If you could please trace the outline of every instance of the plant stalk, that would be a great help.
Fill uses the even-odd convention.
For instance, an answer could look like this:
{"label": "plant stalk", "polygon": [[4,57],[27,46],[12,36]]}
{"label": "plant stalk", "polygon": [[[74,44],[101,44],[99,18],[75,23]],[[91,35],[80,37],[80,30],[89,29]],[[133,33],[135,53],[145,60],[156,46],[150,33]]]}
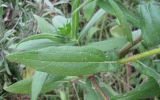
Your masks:
{"label": "plant stalk", "polygon": [[156,48],[158,49],[154,49],[143,53],[132,56],[131,57],[122,59],[117,62],[123,64],[130,62],[135,61],[136,61],[143,58],[157,54],[160,54],[160,48]]}

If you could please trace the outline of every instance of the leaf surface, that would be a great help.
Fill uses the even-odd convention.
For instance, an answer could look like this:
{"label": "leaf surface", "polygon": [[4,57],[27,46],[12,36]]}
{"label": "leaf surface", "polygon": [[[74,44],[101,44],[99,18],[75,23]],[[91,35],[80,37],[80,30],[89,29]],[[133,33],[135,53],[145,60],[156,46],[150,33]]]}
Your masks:
{"label": "leaf surface", "polygon": [[116,96],[110,99],[113,100],[138,100],[144,98],[148,98],[152,97],[157,96],[160,94],[160,88],[156,81],[154,79],[150,78],[148,81],[143,84],[139,86],[135,89],[127,93],[117,96]]}
{"label": "leaf surface", "polygon": [[34,16],[34,17],[36,20],[37,21],[39,30],[43,33],[54,33],[55,35],[56,31],[55,28],[43,18],[39,16],[35,15]]}
{"label": "leaf surface", "polygon": [[141,27],[140,27],[142,31],[142,35],[144,42],[145,45],[149,47],[158,45],[160,42],[160,27],[159,29],[160,21],[160,5],[159,3],[154,1],[155,0],[151,0],[151,1],[141,3],[139,6],[139,12],[141,16]]}
{"label": "leaf surface", "polygon": [[[25,79],[17,82],[9,86],[4,88],[6,91],[13,93],[27,94],[31,94],[32,79],[34,78],[28,78],[30,79]],[[59,76],[49,75],[46,81],[43,86],[43,87],[41,91],[43,93],[50,91],[61,85],[62,85],[60,81],[58,80],[62,80],[64,78],[63,76]]]}
{"label": "leaf surface", "polygon": [[102,51],[93,48],[85,47],[66,46],[55,47],[53,45],[52,47],[42,48],[44,49],[33,50],[21,52],[16,53],[8,55],[7,58],[11,61],[24,64],[25,65],[29,66],[39,71],[55,74],[60,75],[74,76],[79,75],[93,74],[102,71],[107,71],[112,67],[109,67],[110,63],[105,63],[103,62],[107,59],[106,58]]}

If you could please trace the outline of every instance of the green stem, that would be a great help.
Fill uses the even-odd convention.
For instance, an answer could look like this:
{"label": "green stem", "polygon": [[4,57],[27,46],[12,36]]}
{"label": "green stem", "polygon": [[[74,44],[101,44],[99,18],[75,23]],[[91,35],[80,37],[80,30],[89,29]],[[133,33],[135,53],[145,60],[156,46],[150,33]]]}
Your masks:
{"label": "green stem", "polygon": [[131,57],[122,59],[117,62],[123,64],[130,62],[135,61],[136,61],[145,57],[151,56],[155,54],[159,54],[160,52],[160,48],[156,48],[158,49],[154,49],[143,53],[132,56]]}
{"label": "green stem", "polygon": [[93,1],[91,0],[87,0],[83,2],[79,7],[74,10],[72,14],[76,13],[77,12],[86,5],[91,2]]}
{"label": "green stem", "polygon": [[[79,11],[75,11],[77,12],[72,13],[72,24],[71,22],[72,34],[71,35],[73,39],[76,39],[79,26]],[[79,6],[80,4],[80,0],[72,0],[72,11],[76,10]]]}

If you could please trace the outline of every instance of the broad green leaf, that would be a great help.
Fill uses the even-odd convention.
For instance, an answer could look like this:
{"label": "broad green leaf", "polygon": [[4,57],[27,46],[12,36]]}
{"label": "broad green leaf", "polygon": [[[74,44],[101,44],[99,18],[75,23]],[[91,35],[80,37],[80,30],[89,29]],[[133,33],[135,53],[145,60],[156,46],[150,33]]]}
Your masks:
{"label": "broad green leaf", "polygon": [[132,42],[132,34],[128,23],[127,22],[126,18],[124,14],[124,13],[117,4],[114,0],[108,0],[114,11],[116,16],[118,19],[120,23],[122,30],[123,28],[124,33],[122,34],[125,34],[127,37],[128,41]]}
{"label": "broad green leaf", "polygon": [[[133,25],[138,26],[139,26],[140,23],[139,16],[137,16],[127,8],[123,5],[122,5],[120,1],[116,0],[115,1],[118,5],[120,9],[124,12],[125,18],[126,16],[127,21],[131,22]],[[97,4],[100,8],[105,10],[107,14],[108,13],[109,13],[113,15],[116,15],[114,11],[114,10],[110,4],[108,0],[97,0]]]}
{"label": "broad green leaf", "polygon": [[[115,61],[119,59],[119,54],[118,54],[121,48],[127,43],[127,39],[124,37],[121,37],[117,38],[111,38],[107,40],[96,42],[90,43],[87,45],[85,46],[97,49],[102,51],[106,53],[107,60]],[[115,64],[114,67],[116,68]],[[117,68],[119,66],[118,64]]]}
{"label": "broad green leaf", "polygon": [[135,89],[127,93],[113,97],[113,98],[110,99],[112,100],[137,100],[147,98],[158,96],[160,95],[160,88],[156,81],[154,79],[150,78],[148,81],[143,84],[139,86]]}
{"label": "broad green leaf", "polygon": [[33,50],[15,53],[8,55],[7,57],[10,61],[14,62],[21,63],[28,66],[33,68],[39,71],[50,73],[58,75],[62,75],[73,76],[81,75],[92,74],[103,71],[107,71],[112,70],[113,67],[108,66],[113,64],[109,63],[111,62],[104,62],[106,59],[105,55],[100,51],[96,49],[87,47],[83,47],[67,46],[54,47],[52,46],[53,47],[42,48],[44,49]]}
{"label": "broad green leaf", "polygon": [[96,22],[103,16],[104,16],[105,12],[103,9],[101,9],[97,11],[90,20],[87,24],[82,30],[80,33],[79,40],[82,40],[86,35],[87,37],[88,30],[92,27],[93,27]]}
{"label": "broad green leaf", "polygon": [[91,18],[95,10],[96,6],[96,0],[92,1],[86,4],[83,8],[84,17],[88,20]]}
{"label": "broad green leaf", "polygon": [[31,100],[37,100],[39,93],[40,95],[41,89],[42,89],[45,82],[47,78],[48,74],[43,72],[36,71],[34,75],[32,80],[31,93]]}
{"label": "broad green leaf", "polygon": [[148,47],[155,46],[159,44],[160,42],[160,27],[159,29],[160,21],[160,7],[159,3],[154,1],[155,0],[153,0],[146,2],[142,2],[139,6],[139,12],[141,16],[141,27],[140,27],[142,31],[142,35],[144,42],[144,44]]}
{"label": "broad green leaf", "polygon": [[[17,82],[9,86],[4,88],[5,90],[12,93],[27,94],[31,94],[32,80],[34,78],[29,78],[31,79],[25,79]],[[61,80],[65,77],[59,76],[57,76],[49,75],[45,83],[44,84],[42,89],[41,92],[42,93],[48,92],[56,88],[57,88],[57,87],[62,85],[62,82],[58,81]]]}
{"label": "broad green leaf", "polygon": [[90,43],[87,45],[85,46],[95,48],[102,51],[106,52],[107,51],[111,51],[115,49],[115,50],[118,49],[122,48],[127,42],[126,38],[122,37],[118,37],[120,38],[111,38],[107,40],[96,42]]}
{"label": "broad green leaf", "polygon": [[36,20],[37,21],[39,30],[43,33],[51,33],[55,34],[56,32],[55,28],[43,18],[39,16],[35,15],[34,16],[34,17]]}
{"label": "broad green leaf", "polygon": [[102,9],[103,9],[108,13],[115,14],[115,13],[112,7],[108,1],[106,0],[97,0],[97,5]]}

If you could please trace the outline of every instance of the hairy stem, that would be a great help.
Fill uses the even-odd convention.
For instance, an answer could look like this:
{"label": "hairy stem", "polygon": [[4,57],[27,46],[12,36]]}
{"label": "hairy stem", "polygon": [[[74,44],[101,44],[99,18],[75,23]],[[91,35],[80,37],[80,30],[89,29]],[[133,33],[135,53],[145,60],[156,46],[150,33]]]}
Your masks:
{"label": "hairy stem", "polygon": [[135,61],[136,61],[143,58],[157,54],[159,54],[160,52],[160,48],[156,48],[158,49],[154,49],[143,53],[132,56],[131,57],[122,59],[117,62],[123,64],[130,62]]}

